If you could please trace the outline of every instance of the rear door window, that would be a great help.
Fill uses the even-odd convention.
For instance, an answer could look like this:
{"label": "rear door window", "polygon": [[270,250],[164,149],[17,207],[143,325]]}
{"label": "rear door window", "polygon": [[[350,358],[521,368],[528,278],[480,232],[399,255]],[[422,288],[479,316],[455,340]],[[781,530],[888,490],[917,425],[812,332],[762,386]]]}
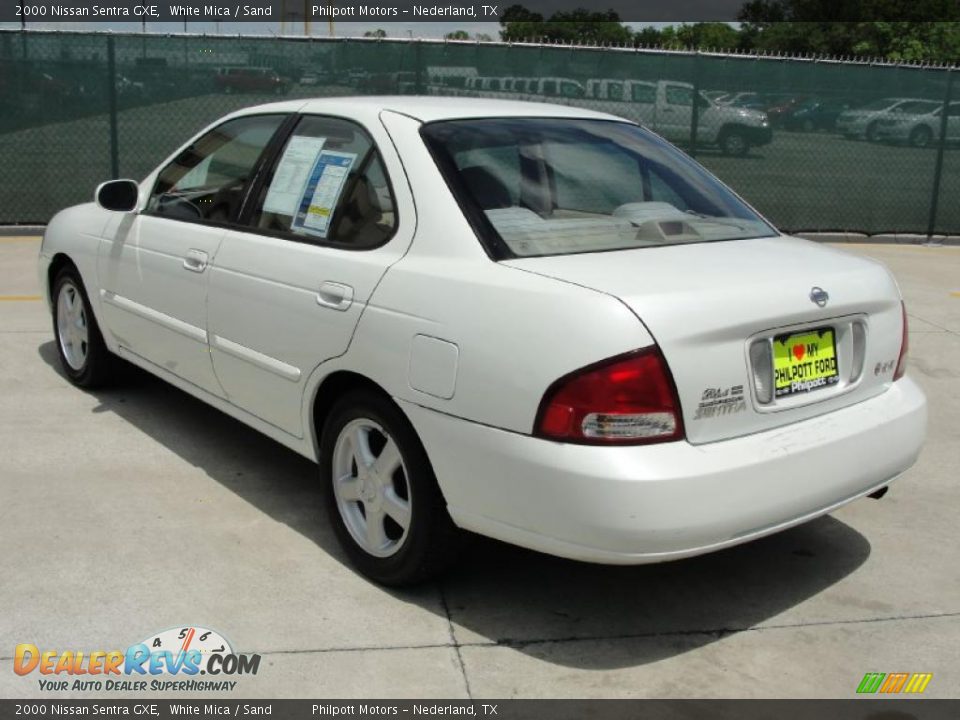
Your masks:
{"label": "rear door window", "polygon": [[367,249],[382,245],[392,236],[397,224],[394,196],[379,152],[367,132],[357,124],[343,119],[317,116],[304,116],[288,139],[260,189],[250,224],[260,230],[289,236],[305,242],[339,245],[355,249]]}

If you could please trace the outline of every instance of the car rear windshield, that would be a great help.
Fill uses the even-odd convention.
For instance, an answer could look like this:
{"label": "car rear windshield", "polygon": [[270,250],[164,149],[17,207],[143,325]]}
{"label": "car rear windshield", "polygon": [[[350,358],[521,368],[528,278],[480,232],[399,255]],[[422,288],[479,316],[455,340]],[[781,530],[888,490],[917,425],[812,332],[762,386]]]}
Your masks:
{"label": "car rear windshield", "polygon": [[631,123],[601,120],[538,118],[499,118],[434,122],[423,126],[422,134],[454,194],[493,258],[567,254],[762,237],[778,233],[698,163],[655,135]]}

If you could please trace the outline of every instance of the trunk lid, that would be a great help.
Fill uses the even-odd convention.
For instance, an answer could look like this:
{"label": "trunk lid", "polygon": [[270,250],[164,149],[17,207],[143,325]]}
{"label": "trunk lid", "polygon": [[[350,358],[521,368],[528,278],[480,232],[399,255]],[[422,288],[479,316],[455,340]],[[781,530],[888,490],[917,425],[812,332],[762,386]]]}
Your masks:
{"label": "trunk lid", "polygon": [[[714,242],[608,252],[511,259],[503,264],[611,294],[629,306],[659,344],[677,385],[688,441],[694,444],[712,442],[771,429],[850,405],[883,392],[891,383],[900,348],[902,322],[899,290],[883,264],[801,239],[784,237]],[[775,338],[796,334],[782,343],[780,353],[795,351],[800,362],[805,348],[828,354],[829,335],[821,335],[823,346],[802,345],[810,340],[809,332],[826,328],[833,330],[837,375],[833,384],[765,401],[756,380],[773,381],[772,361],[761,354],[750,357],[755,342],[776,344]],[[822,307],[810,297],[816,287],[825,290],[830,298]],[[855,377],[858,362],[863,370]]]}

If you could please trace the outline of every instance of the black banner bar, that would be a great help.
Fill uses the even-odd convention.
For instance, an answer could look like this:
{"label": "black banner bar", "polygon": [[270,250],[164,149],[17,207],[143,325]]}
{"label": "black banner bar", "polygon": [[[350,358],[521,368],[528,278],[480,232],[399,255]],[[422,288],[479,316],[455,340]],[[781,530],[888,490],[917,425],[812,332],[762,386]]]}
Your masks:
{"label": "black banner bar", "polygon": [[[508,8],[518,5],[540,19],[549,20],[558,13],[571,13],[585,7],[614,12],[623,22],[661,22],[738,21],[749,7],[756,13],[758,5],[750,0],[604,0],[598,4],[580,0],[434,0],[0,0],[0,22],[24,24],[78,22],[93,23],[140,22],[323,22],[331,20],[351,22],[499,22]],[[790,21],[909,21],[960,20],[960,0],[917,0],[889,4],[872,11],[861,3],[848,0],[764,0],[769,14]]]}
{"label": "black banner bar", "polygon": [[105,700],[0,700],[0,718],[125,717],[166,720],[173,718],[193,718],[197,719],[270,717],[291,720],[346,718],[485,718],[497,720],[883,720],[956,720],[960,715],[960,700],[933,700],[890,698],[831,700],[495,700],[469,701],[447,700],[299,700],[171,699]]}

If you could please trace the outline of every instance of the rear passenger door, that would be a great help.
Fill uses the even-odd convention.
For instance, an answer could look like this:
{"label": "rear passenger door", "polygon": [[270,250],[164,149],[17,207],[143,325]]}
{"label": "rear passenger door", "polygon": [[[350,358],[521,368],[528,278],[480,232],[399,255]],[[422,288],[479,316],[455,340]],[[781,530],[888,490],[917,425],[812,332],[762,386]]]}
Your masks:
{"label": "rear passenger door", "polygon": [[362,311],[387,268],[407,251],[415,224],[412,201],[399,160],[379,120],[368,122],[366,127],[346,119],[305,114],[275,154],[254,191],[243,229],[227,230],[211,269],[208,306],[210,350],[216,375],[229,401],[292,435],[302,438],[304,393],[307,380],[318,364],[345,353]]}

